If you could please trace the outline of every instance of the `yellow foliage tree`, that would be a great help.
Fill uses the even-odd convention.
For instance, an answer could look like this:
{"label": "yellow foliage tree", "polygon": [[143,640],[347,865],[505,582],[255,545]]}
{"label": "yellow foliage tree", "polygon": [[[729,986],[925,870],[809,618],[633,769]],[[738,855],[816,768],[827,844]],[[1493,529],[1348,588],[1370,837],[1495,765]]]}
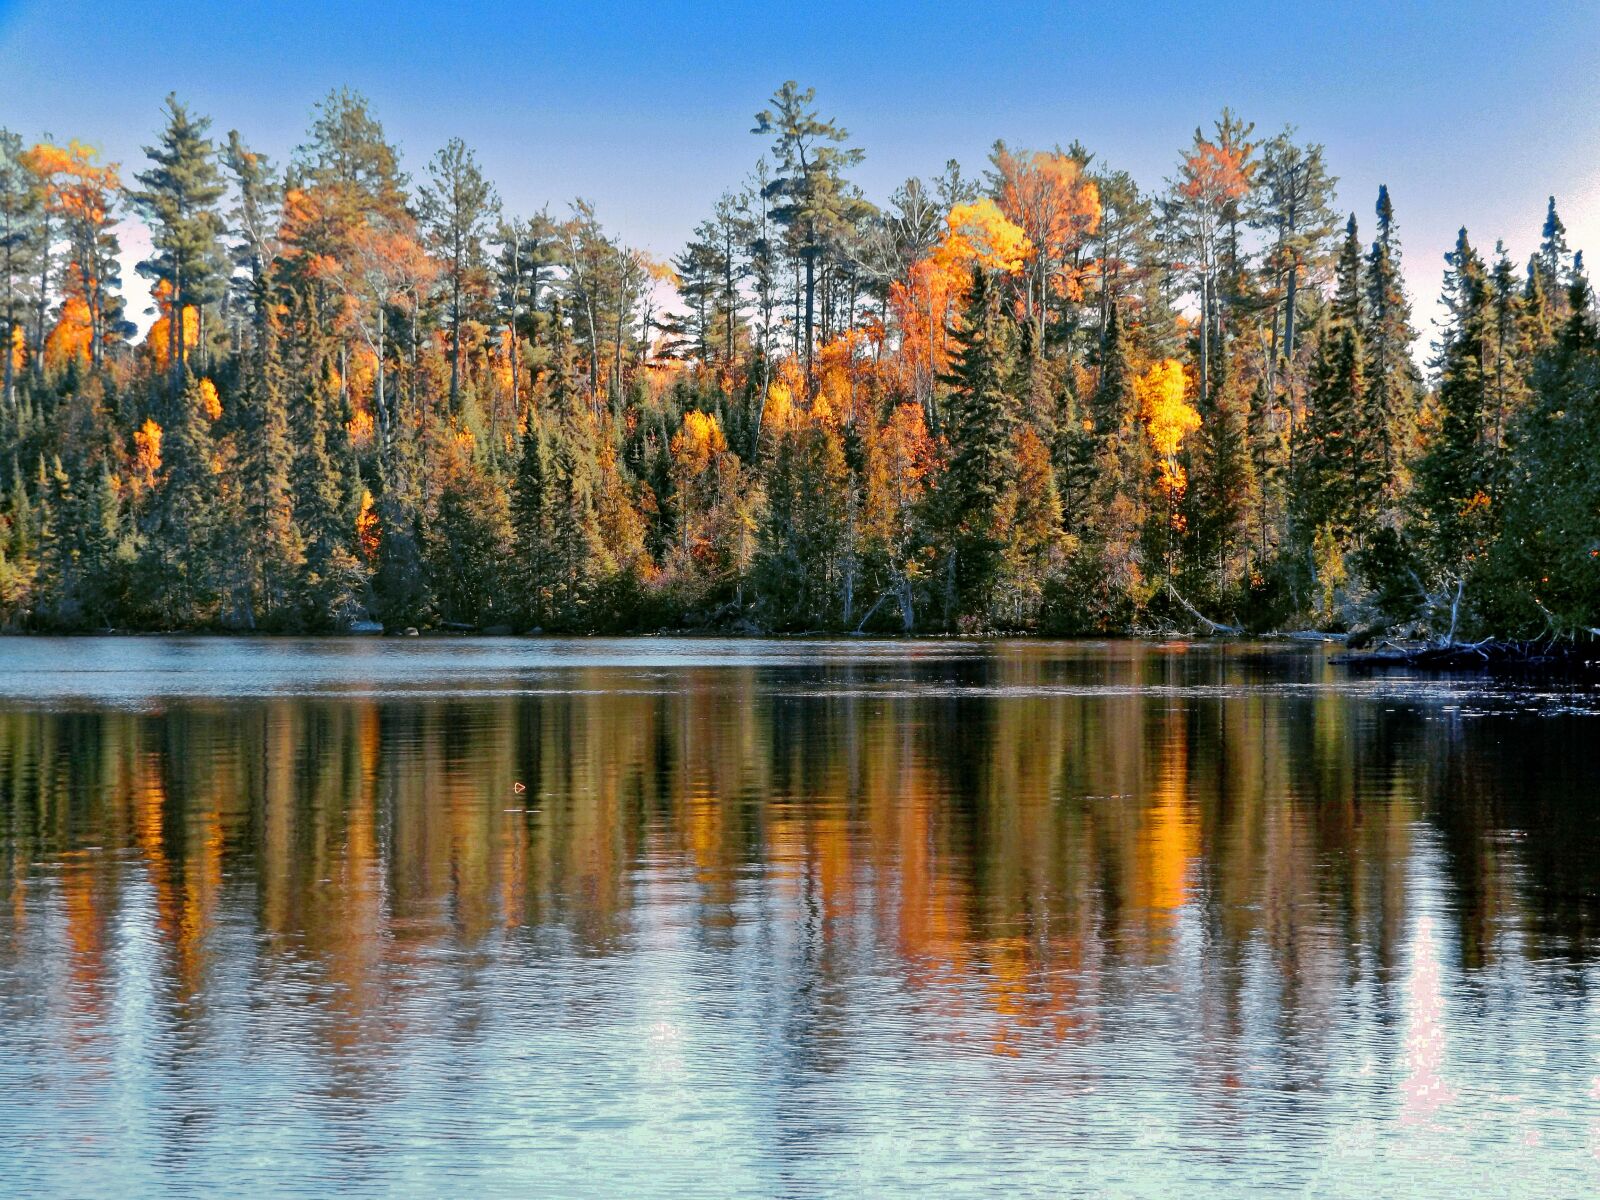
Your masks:
{"label": "yellow foliage tree", "polygon": [[1186,484],[1186,477],[1177,457],[1183,438],[1201,426],[1201,415],[1187,402],[1187,385],[1182,365],[1175,359],[1165,359],[1151,365],[1135,382],[1135,394],[1151,445],[1157,456],[1161,487],[1172,497],[1181,496]]}
{"label": "yellow foliage tree", "polygon": [[214,422],[222,416],[222,407],[217,389],[213,381],[208,378],[201,378],[198,389],[200,408],[208,420]]}
{"label": "yellow foliage tree", "polygon": [[147,418],[139,430],[134,431],[134,480],[137,488],[142,490],[152,487],[162,467],[162,427],[152,419]]}

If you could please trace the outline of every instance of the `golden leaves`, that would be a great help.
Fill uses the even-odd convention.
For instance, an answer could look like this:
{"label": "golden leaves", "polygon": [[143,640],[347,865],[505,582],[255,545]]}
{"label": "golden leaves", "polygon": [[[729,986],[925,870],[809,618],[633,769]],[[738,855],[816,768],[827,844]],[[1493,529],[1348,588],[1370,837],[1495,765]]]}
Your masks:
{"label": "golden leaves", "polygon": [[670,450],[676,467],[688,475],[701,474],[714,458],[727,450],[726,438],[716,416],[696,410],[685,412],[682,426],[670,443]]}
{"label": "golden leaves", "polygon": [[1146,371],[1135,379],[1134,390],[1152,447],[1158,455],[1161,487],[1171,496],[1180,495],[1186,486],[1186,476],[1176,457],[1183,437],[1201,427],[1201,418],[1197,410],[1188,404],[1186,397],[1187,385],[1182,365],[1176,360],[1168,358],[1152,364]]}
{"label": "golden leaves", "polygon": [[987,269],[1016,273],[1033,252],[1034,245],[1021,227],[1007,217],[992,199],[981,198],[973,203],[956,205],[947,216],[947,236],[934,255],[947,268],[969,273],[975,263]]}

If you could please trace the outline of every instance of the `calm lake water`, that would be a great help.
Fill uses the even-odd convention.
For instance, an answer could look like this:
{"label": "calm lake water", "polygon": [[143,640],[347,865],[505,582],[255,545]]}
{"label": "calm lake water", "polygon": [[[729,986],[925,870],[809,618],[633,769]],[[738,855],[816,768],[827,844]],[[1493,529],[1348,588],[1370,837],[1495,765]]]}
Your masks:
{"label": "calm lake water", "polygon": [[0,640],[0,1193],[34,1196],[258,1195],[823,1196],[1314,1194],[1584,1196],[1600,1190],[1600,703],[1595,691],[1347,674],[1317,649],[1163,644],[452,640]]}

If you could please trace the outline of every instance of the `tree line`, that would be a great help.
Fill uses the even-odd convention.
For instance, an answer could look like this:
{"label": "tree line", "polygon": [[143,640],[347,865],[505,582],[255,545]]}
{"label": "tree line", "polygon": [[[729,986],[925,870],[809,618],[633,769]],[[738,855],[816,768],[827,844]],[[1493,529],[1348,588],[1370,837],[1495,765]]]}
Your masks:
{"label": "tree line", "polygon": [[[338,630],[370,626],[582,631],[699,628],[912,632],[1334,629],[1572,637],[1600,626],[1600,361],[1594,299],[1552,199],[1531,261],[1477,250],[1464,228],[1444,260],[1444,322],[1421,371],[1395,213],[1382,187],[1368,223],[1338,211],[1323,149],[1288,128],[1268,136],[1227,110],[1180,152],[1172,178],[1149,190],[1078,143],[1031,151],[997,142],[978,176],[953,163],[874,202],[850,179],[864,152],[791,81],[754,118],[762,153],[668,262],[626,245],[581,198],[561,212],[509,213],[466,144],[452,139],[413,180],[363,97],[340,89],[316,105],[306,140],[279,166],[172,97],[143,167],[128,174],[77,140],[62,146],[0,130],[0,622],[9,628]],[[148,226],[153,323],[140,339],[124,308],[118,230],[131,217]]]}

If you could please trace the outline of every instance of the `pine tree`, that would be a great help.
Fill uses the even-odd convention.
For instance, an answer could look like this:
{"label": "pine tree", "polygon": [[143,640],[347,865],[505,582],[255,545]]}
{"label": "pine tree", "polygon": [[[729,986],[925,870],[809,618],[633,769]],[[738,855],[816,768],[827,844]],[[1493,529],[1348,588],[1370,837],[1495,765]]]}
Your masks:
{"label": "pine tree", "polygon": [[221,298],[229,270],[220,241],[225,225],[217,206],[225,192],[211,140],[204,135],[210,124],[209,118],[193,118],[173,94],[166,99],[168,121],[158,145],[144,148],[154,167],[135,176],[140,188],[129,193],[134,205],[152,224],[153,256],[137,265],[141,275],[168,286],[173,328],[168,339],[170,369],[174,392],[185,385],[187,312],[193,307],[198,323],[198,346],[203,357],[206,343],[205,314],[208,306]]}
{"label": "pine tree", "polygon": [[864,152],[846,145],[849,134],[835,122],[820,119],[814,107],[815,89],[801,90],[793,80],[785,82],[771,99],[772,107],[757,114],[753,133],[771,136],[780,173],[767,185],[766,194],[773,202],[772,217],[789,232],[791,242],[803,268],[803,286],[796,300],[803,301],[803,340],[800,350],[809,376],[816,346],[815,317],[818,270],[830,245],[871,208],[843,179],[843,171],[861,161]]}
{"label": "pine tree", "polygon": [[8,411],[14,405],[16,363],[44,254],[43,195],[40,180],[28,162],[20,136],[0,128],[0,353],[3,357],[3,388],[0,392],[0,401]]}
{"label": "pine tree", "polygon": [[429,163],[429,182],[420,189],[420,210],[445,267],[450,335],[450,412],[461,413],[462,337],[463,322],[487,301],[490,280],[484,244],[499,205],[494,190],[482,174],[474,155],[459,138],[452,138]]}
{"label": "pine tree", "polygon": [[960,614],[983,615],[991,599],[999,568],[998,502],[1011,466],[1011,435],[1016,416],[1012,391],[1015,332],[985,271],[975,269],[946,383],[953,389],[947,424],[950,458],[940,485],[941,521],[945,538],[945,618],[949,624]]}

